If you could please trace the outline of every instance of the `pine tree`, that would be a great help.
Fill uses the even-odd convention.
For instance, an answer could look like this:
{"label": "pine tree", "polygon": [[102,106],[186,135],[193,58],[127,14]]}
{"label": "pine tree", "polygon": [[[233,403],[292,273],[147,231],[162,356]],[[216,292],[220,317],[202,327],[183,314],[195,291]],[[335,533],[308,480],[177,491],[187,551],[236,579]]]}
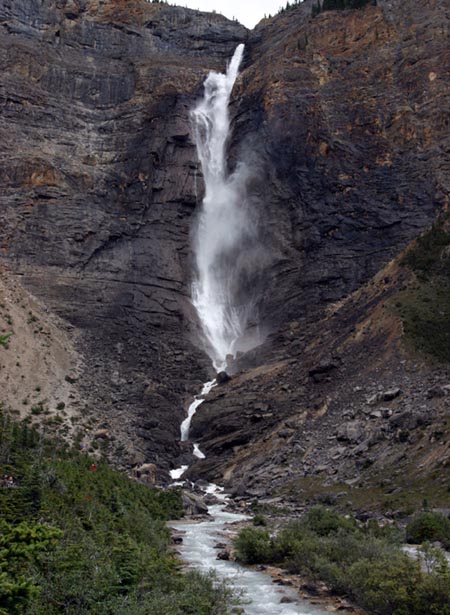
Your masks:
{"label": "pine tree", "polygon": [[316,17],[321,11],[322,10],[320,2],[320,0],[317,0],[317,4],[313,4],[312,9],[312,18]]}

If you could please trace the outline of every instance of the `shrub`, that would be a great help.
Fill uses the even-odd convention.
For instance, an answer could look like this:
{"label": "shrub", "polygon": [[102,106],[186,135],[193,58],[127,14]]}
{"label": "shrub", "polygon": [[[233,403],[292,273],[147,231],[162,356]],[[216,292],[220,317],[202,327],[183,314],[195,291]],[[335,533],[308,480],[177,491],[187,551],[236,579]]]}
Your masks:
{"label": "shrub", "polygon": [[8,347],[8,342],[13,333],[11,332],[1,335],[0,336],[0,346],[3,346],[6,350]]}
{"label": "shrub", "polygon": [[439,513],[427,512],[423,512],[409,523],[406,529],[406,538],[408,542],[420,544],[426,541],[432,542],[437,541],[441,542],[446,548],[450,548],[450,519]]}
{"label": "shrub", "polygon": [[307,514],[304,518],[303,523],[306,527],[320,536],[326,536],[337,532],[341,529],[351,532],[357,528],[355,521],[349,518],[346,518],[333,511],[322,506],[314,506]]}
{"label": "shrub", "polygon": [[254,526],[265,526],[267,525],[267,521],[264,515],[260,513],[257,513],[253,518],[252,522]]}
{"label": "shrub", "polygon": [[0,475],[14,476],[14,488],[0,488],[0,611],[0,615],[157,615],[225,615],[230,591],[210,577],[196,574],[181,575],[173,555],[168,548],[170,534],[165,522],[183,515],[179,492],[150,489],[113,470],[102,460],[93,465],[91,458],[55,440],[43,438],[25,423],[18,423],[0,413]]}
{"label": "shrub", "polygon": [[272,540],[265,531],[248,528],[241,532],[235,544],[239,545],[241,560],[249,562],[275,562],[284,566],[292,573],[299,573],[312,579],[324,581],[331,591],[349,597],[373,615],[450,615],[450,572],[448,564],[440,551],[436,550],[433,566],[429,566],[430,554],[427,561],[429,575],[422,571],[420,562],[410,559],[400,548],[399,531],[395,529],[387,531],[371,523],[369,527],[361,527],[353,520],[321,507],[315,507],[301,519],[288,523]]}
{"label": "shrub", "polygon": [[383,614],[410,615],[411,598],[420,579],[420,570],[418,564],[399,552],[381,560],[358,560],[348,569],[349,588],[351,596],[362,606],[371,612]]}
{"label": "shrub", "polygon": [[267,563],[272,559],[273,553],[270,535],[267,531],[250,527],[242,530],[235,541],[236,554],[238,559],[246,564]]}

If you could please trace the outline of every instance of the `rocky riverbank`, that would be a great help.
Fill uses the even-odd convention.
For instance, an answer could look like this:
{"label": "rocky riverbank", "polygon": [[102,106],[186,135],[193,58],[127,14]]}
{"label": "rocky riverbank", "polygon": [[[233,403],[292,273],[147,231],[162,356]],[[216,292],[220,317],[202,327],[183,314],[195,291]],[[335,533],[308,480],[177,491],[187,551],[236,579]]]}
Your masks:
{"label": "rocky riverbank", "polygon": [[[187,518],[175,524],[170,522],[173,547],[178,556],[189,566],[194,565],[202,569],[215,568],[215,562],[231,562],[234,575],[240,576],[234,543],[239,532],[248,527],[253,527],[252,522],[253,513],[251,502],[236,502],[231,499],[224,501],[222,495],[219,500],[215,495],[200,496],[201,490],[190,492],[184,492],[183,500]],[[242,568],[269,576],[272,580],[274,596],[279,593],[277,588],[289,590],[286,594],[281,593],[279,599],[281,605],[291,605],[295,612],[316,614],[318,608],[321,613],[343,612],[352,615],[365,615],[366,612],[338,596],[327,587],[325,583],[302,576],[291,574],[285,569],[271,565],[255,565]],[[275,512],[266,516],[267,528],[271,532],[277,532],[283,524],[294,517]],[[202,546],[194,543],[196,539],[203,544],[205,535],[211,534],[210,544],[212,548],[210,552],[202,551]],[[222,524],[214,525],[216,517],[220,517],[222,511],[226,511]],[[197,561],[194,554],[197,551],[202,552],[202,562]],[[231,612],[245,612],[245,593],[242,597],[244,604],[243,611],[238,607]],[[301,602],[300,611],[295,610],[298,598]],[[218,574],[225,573],[219,565]],[[195,526],[201,525],[200,533]],[[192,508],[192,502],[196,502],[196,506]],[[191,538],[194,532],[196,538]],[[308,612],[308,605],[312,610]]]}

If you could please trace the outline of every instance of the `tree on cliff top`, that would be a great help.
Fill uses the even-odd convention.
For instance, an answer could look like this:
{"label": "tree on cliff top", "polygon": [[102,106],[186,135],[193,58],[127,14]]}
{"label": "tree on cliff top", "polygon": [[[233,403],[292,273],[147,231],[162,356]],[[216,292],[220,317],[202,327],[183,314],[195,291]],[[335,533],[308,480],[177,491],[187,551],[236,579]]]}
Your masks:
{"label": "tree on cliff top", "polygon": [[359,9],[369,4],[376,6],[377,3],[376,0],[321,0],[323,1],[317,0],[317,3],[313,4],[311,13],[313,18],[323,11],[334,10],[344,10]]}

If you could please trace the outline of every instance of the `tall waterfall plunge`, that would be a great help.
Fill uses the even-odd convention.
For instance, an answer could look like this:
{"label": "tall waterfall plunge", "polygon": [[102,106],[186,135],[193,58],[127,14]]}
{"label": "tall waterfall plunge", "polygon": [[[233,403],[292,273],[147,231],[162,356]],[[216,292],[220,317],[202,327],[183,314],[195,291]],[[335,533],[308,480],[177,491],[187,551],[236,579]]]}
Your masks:
{"label": "tall waterfall plunge", "polygon": [[205,338],[207,350],[217,371],[226,367],[226,356],[256,345],[250,341],[248,331],[250,321],[256,319],[256,303],[249,288],[256,237],[256,232],[248,211],[245,185],[248,174],[248,170],[245,164],[239,162],[234,173],[228,174],[226,150],[230,129],[228,106],[233,86],[237,77],[245,46],[241,44],[236,49],[226,74],[211,72],[206,80],[204,97],[191,113],[194,136],[205,182],[205,193],[195,235],[194,246],[196,266],[196,275],[192,287],[192,302],[197,311]]}

